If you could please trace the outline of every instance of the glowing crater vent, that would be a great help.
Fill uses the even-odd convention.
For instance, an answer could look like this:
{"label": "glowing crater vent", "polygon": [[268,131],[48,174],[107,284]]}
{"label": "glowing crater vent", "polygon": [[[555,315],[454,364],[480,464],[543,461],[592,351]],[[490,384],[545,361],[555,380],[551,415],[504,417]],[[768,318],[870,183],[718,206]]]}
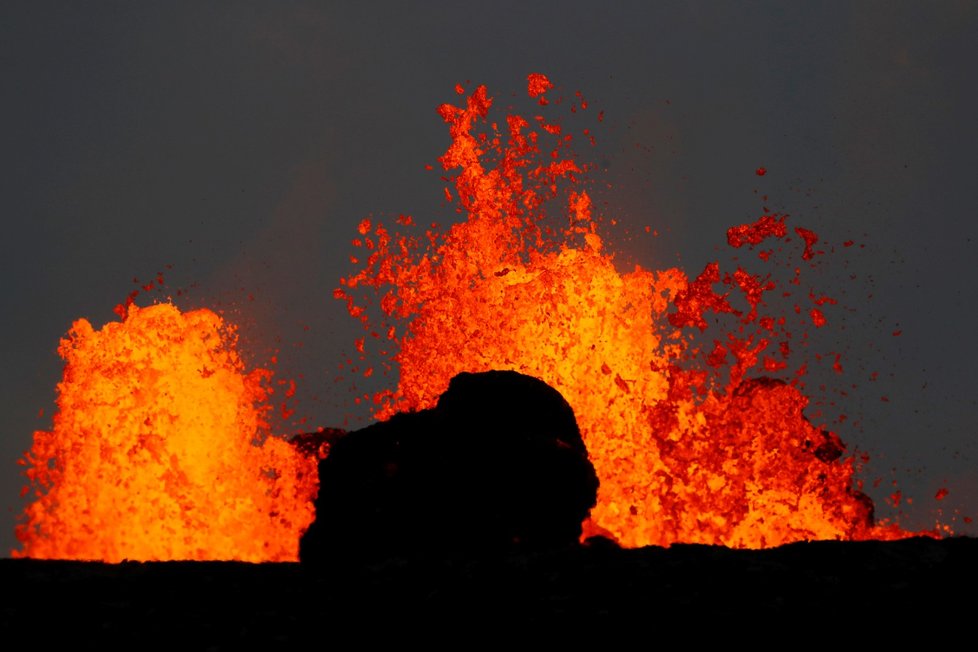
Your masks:
{"label": "glowing crater vent", "polygon": [[131,304],[124,319],[96,330],[84,319],[76,321],[58,349],[65,362],[53,430],[35,432],[33,446],[23,461],[35,495],[16,531],[24,549],[13,553],[19,557],[101,560],[206,560],[284,561],[297,559],[299,537],[313,519],[312,501],[316,488],[315,461],[300,455],[284,440],[269,436],[266,421],[269,371],[260,368],[246,373],[237,352],[235,330],[209,309],[182,313],[170,303],[141,308]]}

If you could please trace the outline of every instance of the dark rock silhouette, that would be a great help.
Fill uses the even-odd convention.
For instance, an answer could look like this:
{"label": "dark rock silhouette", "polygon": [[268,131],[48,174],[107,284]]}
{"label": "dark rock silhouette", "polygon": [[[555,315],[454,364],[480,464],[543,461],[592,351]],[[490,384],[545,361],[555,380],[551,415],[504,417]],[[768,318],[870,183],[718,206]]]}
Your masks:
{"label": "dark rock silhouette", "polygon": [[595,503],[598,484],[571,407],[556,390],[535,378],[507,370],[456,375],[434,409],[400,414],[334,441],[327,457],[319,465],[320,489],[316,504],[316,520],[300,541],[300,559],[304,562],[327,562],[334,559],[387,559],[398,556],[477,554],[515,550],[547,550],[578,543],[582,523]]}
{"label": "dark rock silhouette", "polygon": [[308,649],[310,641],[396,638],[398,645],[445,643],[446,648],[473,639],[519,641],[531,636],[551,642],[597,633],[603,642],[630,644],[638,625],[648,624],[663,631],[685,627],[701,640],[758,642],[778,639],[790,645],[801,636],[834,635],[836,640],[876,645],[888,635],[931,641],[936,626],[965,634],[975,605],[968,591],[978,583],[978,538],[918,538],[887,542],[804,541],[769,550],[744,550],[693,544],[625,549],[605,541],[547,551],[463,559],[412,559],[393,563],[352,565],[346,573],[332,567],[289,563],[200,562],[125,562],[120,564],[0,558],[0,630],[58,647],[107,650],[132,649],[134,641],[151,641],[155,648],[192,649]]}

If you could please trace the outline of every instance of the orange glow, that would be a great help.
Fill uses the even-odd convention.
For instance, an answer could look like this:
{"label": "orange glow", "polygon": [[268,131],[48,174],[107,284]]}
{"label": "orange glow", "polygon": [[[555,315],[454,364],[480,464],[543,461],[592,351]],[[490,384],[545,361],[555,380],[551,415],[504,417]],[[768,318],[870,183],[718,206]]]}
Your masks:
{"label": "orange glow", "polygon": [[29,505],[16,533],[24,548],[12,554],[17,557],[99,560],[208,560],[285,561],[297,559],[299,537],[313,519],[312,501],[317,487],[315,461],[298,454],[288,442],[268,435],[267,416],[270,372],[259,368],[248,373],[235,350],[235,330],[209,309],[182,313],[170,303],[141,308],[130,304],[122,321],[109,323],[97,331],[84,319],[76,321],[58,349],[65,362],[64,377],[58,388],[58,409],[51,432],[35,432],[33,446],[23,462],[37,499]]}
{"label": "orange glow", "polygon": [[[680,269],[618,271],[600,236],[589,196],[579,185],[585,170],[568,150],[572,137],[549,120],[508,115],[503,128],[488,118],[493,99],[479,86],[462,107],[446,104],[438,109],[454,141],[440,161],[454,183],[445,196],[457,202],[465,220],[443,232],[434,228],[422,235],[395,235],[379,224],[363,223],[354,245],[362,250],[360,271],[344,279],[335,293],[371,333],[387,333],[393,352],[388,365],[400,371],[398,390],[376,395],[380,419],[401,410],[430,408],[457,372],[510,369],[537,376],[561,391],[574,409],[602,485],[586,533],[606,533],[628,547],[689,542],[758,548],[811,539],[897,538],[910,533],[871,524],[871,502],[855,488],[855,462],[836,435],[816,427],[802,414],[808,402],[797,381],[807,367],[790,358],[805,336],[792,338],[783,316],[767,313],[763,298],[776,282],[741,269],[724,274],[715,262],[692,282]],[[769,239],[790,242],[784,216],[771,215],[728,231],[730,246],[751,248]],[[736,324],[708,346],[697,344],[696,333],[708,330],[707,313],[729,314]],[[818,238],[810,230],[794,230],[804,242],[803,263],[824,252],[812,250]],[[553,86],[544,75],[530,75],[527,92],[535,99]],[[545,206],[557,202],[565,226],[556,231]],[[763,377],[784,370],[787,382]],[[382,315],[370,307],[376,292]],[[771,251],[757,256],[766,263]]]}

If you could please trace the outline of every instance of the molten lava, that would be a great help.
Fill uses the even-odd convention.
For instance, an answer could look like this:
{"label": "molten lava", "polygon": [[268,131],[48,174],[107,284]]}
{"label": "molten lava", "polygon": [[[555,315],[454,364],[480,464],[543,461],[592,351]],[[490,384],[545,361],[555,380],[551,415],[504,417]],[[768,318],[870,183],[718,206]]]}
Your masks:
{"label": "molten lava", "polygon": [[[507,115],[504,125],[487,121],[493,101],[481,86],[460,106],[446,104],[438,108],[453,140],[440,162],[453,176],[445,193],[466,219],[443,232],[434,226],[424,234],[394,234],[367,219],[359,225],[362,267],[333,292],[368,331],[356,344],[365,360],[367,343],[389,341],[385,364],[399,367],[399,388],[377,394],[378,417],[431,407],[458,372],[509,369],[538,377],[559,390],[573,407],[601,485],[585,532],[608,534],[627,547],[692,542],[741,547],[767,547],[807,539],[896,538],[910,533],[873,524],[871,501],[857,489],[855,462],[837,435],[813,425],[804,414],[808,400],[801,390],[807,334],[794,332],[792,317],[770,309],[766,297],[800,297],[792,309],[805,328],[825,326],[834,299],[801,287],[800,274],[822,255],[815,232],[787,226],[785,216],[771,214],[727,231],[731,247],[761,248],[756,259],[768,264],[776,249],[803,242],[787,285],[740,267],[731,273],[712,262],[692,281],[680,269],[618,271],[599,234],[590,196],[581,184],[587,170],[570,151],[574,138],[554,120]],[[66,365],[52,431],[37,432],[24,464],[35,496],[17,529],[21,557],[117,560],[216,559],[257,561],[296,560],[300,535],[312,521],[317,459],[268,434],[268,370],[246,371],[235,349],[235,330],[207,309],[184,313],[168,303],[139,309],[131,298],[119,311],[121,320],[96,331],[87,320],[77,320],[59,348]],[[544,74],[528,77],[528,95],[542,111],[565,105],[547,96],[555,87]],[[579,93],[570,111],[583,113],[588,105]],[[554,227],[553,203],[559,202],[562,227]],[[415,228],[412,217],[400,216],[399,227]],[[715,334],[720,317],[734,324]],[[370,305],[379,294],[379,315]]]}
{"label": "molten lava", "polygon": [[[597,230],[589,196],[580,184],[585,171],[570,152],[571,136],[552,120],[508,115],[503,125],[488,121],[492,100],[480,85],[462,107],[446,104],[438,109],[453,139],[440,161],[454,187],[445,191],[466,219],[443,232],[433,227],[423,235],[396,235],[365,219],[354,245],[364,250],[362,269],[344,279],[335,293],[371,333],[370,341],[390,340],[390,365],[400,369],[398,390],[377,394],[378,416],[431,407],[457,372],[509,369],[539,377],[562,392],[574,409],[602,485],[586,532],[608,534],[627,547],[691,542],[755,548],[813,539],[893,538],[905,535],[898,528],[873,526],[872,502],[856,488],[854,461],[835,434],[816,427],[803,415],[808,400],[798,387],[807,365],[793,362],[792,355],[806,336],[793,336],[783,315],[769,314],[763,297],[778,285],[773,279],[741,269],[724,274],[714,262],[692,281],[680,269],[618,271]],[[764,215],[754,223],[732,228],[727,236],[732,247],[793,242],[784,216]],[[727,314],[736,325],[705,347],[696,332],[706,332],[708,313]],[[537,73],[529,77],[528,94],[542,107],[562,104],[545,97],[553,84]],[[804,244],[801,264],[811,265],[816,234],[796,228]],[[546,207],[558,200],[566,226],[555,232]],[[816,327],[826,319],[814,306],[810,314]],[[371,308],[372,297],[380,295],[381,315]],[[833,300],[810,294],[817,306]],[[787,381],[767,377],[787,371]],[[587,109],[582,98],[570,111]],[[761,251],[757,258],[767,262],[771,251]]]}
{"label": "molten lava", "polygon": [[84,319],[76,321],[58,350],[65,361],[64,377],[58,388],[58,409],[51,432],[35,432],[33,446],[23,462],[36,495],[16,533],[24,548],[13,555],[23,557],[118,561],[125,560],[213,560],[282,561],[297,560],[299,536],[313,520],[312,500],[317,487],[315,461],[296,452],[285,440],[269,436],[266,420],[269,372],[260,368],[247,373],[235,349],[235,331],[209,309],[182,313],[169,303],[142,308],[130,304],[123,319],[96,330]]}

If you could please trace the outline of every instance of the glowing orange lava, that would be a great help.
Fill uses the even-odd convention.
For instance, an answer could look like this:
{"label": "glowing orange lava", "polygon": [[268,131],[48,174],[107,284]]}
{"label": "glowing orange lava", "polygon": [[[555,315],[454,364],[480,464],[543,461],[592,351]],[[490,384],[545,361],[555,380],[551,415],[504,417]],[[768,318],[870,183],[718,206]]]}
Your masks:
{"label": "glowing orange lava", "polygon": [[[906,536],[899,528],[873,526],[871,501],[856,488],[854,461],[836,435],[813,426],[802,414],[808,401],[796,383],[806,364],[792,366],[792,353],[804,336],[793,338],[783,316],[767,313],[764,297],[777,283],[740,268],[724,275],[715,262],[692,282],[680,269],[618,271],[597,230],[589,195],[579,184],[584,171],[570,152],[571,136],[552,120],[508,115],[504,124],[488,121],[492,100],[480,85],[461,107],[447,104],[438,109],[454,141],[440,161],[454,176],[445,196],[457,202],[466,219],[445,231],[434,228],[420,236],[394,235],[383,226],[364,219],[354,245],[364,250],[363,266],[334,293],[366,327],[371,341],[387,339],[396,351],[388,363],[400,371],[398,390],[377,394],[378,416],[431,407],[457,372],[510,369],[537,376],[558,389],[573,406],[602,485],[586,532],[608,534],[627,547],[690,542],[757,548],[801,540],[887,538]],[[727,233],[733,247],[792,241],[784,216],[767,215]],[[736,326],[704,348],[695,334],[708,328],[706,313],[729,314]],[[545,96],[553,84],[537,73],[528,78],[528,94],[541,106],[559,106]],[[804,246],[801,262],[809,265],[817,235],[798,228]],[[555,232],[545,206],[557,200],[566,226]],[[815,327],[825,323],[821,310],[811,309]],[[789,373],[785,381],[767,377],[776,372]],[[571,112],[587,109],[581,96]],[[811,294],[817,306],[832,300]],[[377,295],[382,315],[370,308]]]}
{"label": "glowing orange lava", "polygon": [[99,560],[205,560],[296,561],[299,537],[313,519],[312,501],[317,487],[315,460],[299,454],[284,440],[269,436],[266,420],[269,372],[259,368],[247,374],[235,348],[235,330],[209,309],[182,313],[170,303],[141,308],[130,304],[123,319],[96,330],[84,319],[76,321],[58,350],[66,362],[52,431],[35,433],[33,446],[23,462],[36,495],[16,533],[24,548],[12,554],[17,557]]}
{"label": "glowing orange lava", "polygon": [[[396,235],[371,220],[362,220],[355,245],[363,250],[362,267],[333,292],[368,329],[355,346],[366,359],[368,343],[389,341],[388,365],[399,368],[399,388],[376,395],[381,419],[401,410],[429,408],[458,372],[510,369],[539,377],[562,392],[574,409],[602,485],[585,532],[607,534],[627,546],[692,542],[742,547],[769,547],[799,540],[897,538],[911,533],[873,524],[871,501],[857,489],[854,461],[837,435],[813,425],[803,414],[808,402],[800,387],[808,362],[795,359],[807,340],[764,301],[770,292],[801,297],[792,311],[816,329],[828,324],[835,299],[800,287],[802,270],[823,255],[814,231],[787,227],[785,215],[765,215],[726,233],[731,247],[761,248],[756,257],[767,264],[775,248],[794,241],[805,245],[787,286],[739,266],[732,274],[711,263],[692,281],[680,269],[618,271],[599,234],[590,196],[580,183],[587,170],[571,154],[572,137],[554,120],[507,115],[505,123],[487,122],[493,99],[479,86],[461,107],[445,104],[438,109],[453,139],[440,164],[454,175],[445,193],[466,219],[443,232],[434,226],[423,235]],[[208,309],[184,313],[168,303],[139,309],[131,301],[117,308],[121,318],[96,331],[87,320],[77,320],[59,348],[65,364],[52,431],[38,431],[23,462],[34,496],[15,532],[23,547],[15,557],[104,560],[297,560],[299,537],[312,521],[317,461],[268,433],[270,371],[247,371],[237,353],[234,329]],[[555,85],[543,74],[528,77],[528,94],[535,105],[552,111],[564,102],[547,97]],[[588,105],[579,94],[570,111],[583,113]],[[559,202],[562,227],[555,227],[552,207]],[[715,334],[719,315],[734,323]],[[413,218],[400,216],[399,227],[414,228]],[[380,315],[369,304],[379,294]]]}

